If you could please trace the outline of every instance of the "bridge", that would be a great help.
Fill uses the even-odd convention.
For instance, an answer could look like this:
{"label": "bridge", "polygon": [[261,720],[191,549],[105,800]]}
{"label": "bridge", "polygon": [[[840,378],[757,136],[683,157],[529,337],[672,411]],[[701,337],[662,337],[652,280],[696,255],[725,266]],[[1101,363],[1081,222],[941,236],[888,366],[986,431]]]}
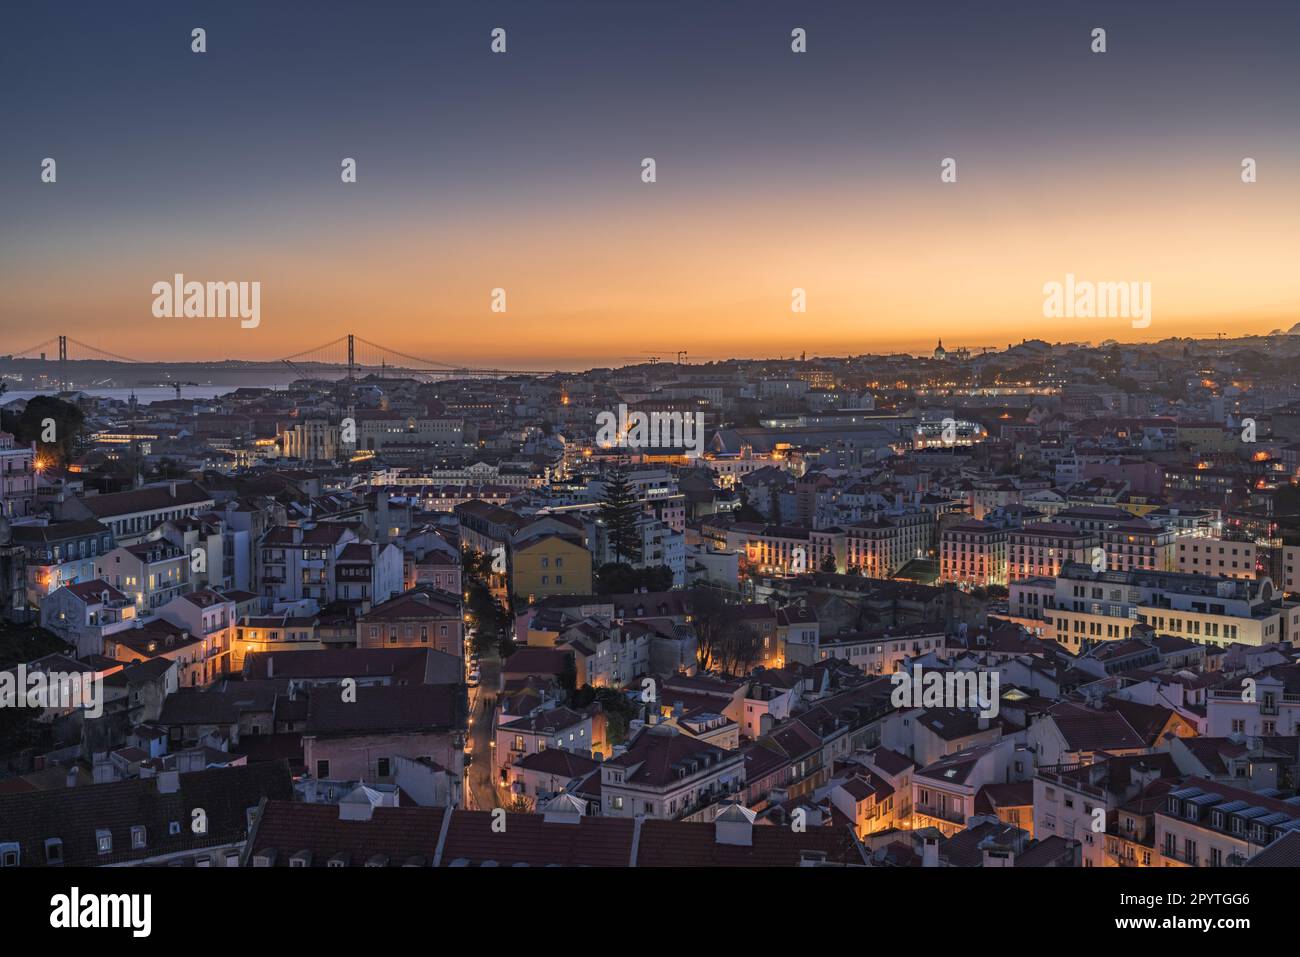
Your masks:
{"label": "bridge", "polygon": [[424,358],[372,342],[354,334],[346,334],[323,344],[286,356],[264,360],[229,360],[222,362],[189,362],[182,360],[144,360],[125,356],[102,349],[65,335],[58,335],[19,351],[9,354],[9,358],[55,361],[59,364],[59,382],[64,386],[71,382],[67,363],[82,361],[108,362],[146,367],[179,366],[187,373],[230,371],[249,373],[261,371],[281,373],[286,365],[300,378],[330,378],[324,372],[334,372],[350,380],[373,374],[431,380],[463,378],[496,378],[508,376],[550,376],[560,370],[520,370],[470,367]]}

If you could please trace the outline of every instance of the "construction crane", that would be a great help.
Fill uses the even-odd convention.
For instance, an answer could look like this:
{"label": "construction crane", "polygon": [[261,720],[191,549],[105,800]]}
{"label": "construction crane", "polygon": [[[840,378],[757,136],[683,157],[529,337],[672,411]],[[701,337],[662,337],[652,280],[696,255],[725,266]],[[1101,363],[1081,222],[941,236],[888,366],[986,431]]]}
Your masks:
{"label": "construction crane", "polygon": [[183,386],[198,387],[199,384],[195,382],[169,381],[156,384],[161,387],[168,386],[175,389],[177,399],[181,399],[181,391]]}
{"label": "construction crane", "polygon": [[293,363],[288,359],[282,359],[281,361],[300,379],[309,379],[310,377],[305,374]]}

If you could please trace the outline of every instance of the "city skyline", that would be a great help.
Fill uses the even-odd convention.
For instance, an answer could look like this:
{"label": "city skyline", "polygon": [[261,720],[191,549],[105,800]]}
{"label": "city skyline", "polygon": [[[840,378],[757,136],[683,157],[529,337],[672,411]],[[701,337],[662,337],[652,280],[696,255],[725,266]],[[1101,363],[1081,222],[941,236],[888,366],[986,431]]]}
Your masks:
{"label": "city skyline", "polygon": [[[126,355],[171,360],[281,356],[361,326],[409,351],[455,363],[584,368],[684,350],[700,358],[929,351],[937,341],[999,348],[1022,339],[1151,341],[1176,336],[1264,334],[1300,321],[1300,288],[1289,211],[1297,207],[1297,68],[1284,36],[1207,3],[1181,6],[1178,24],[1108,3],[1024,19],[1025,4],[990,12],[933,8],[870,14],[844,3],[791,12],[774,3],[699,10],[677,3],[642,12],[573,4],[559,17],[516,3],[483,12],[396,7],[390,17],[357,22],[341,4],[155,10],[133,17],[95,9],[74,20],[25,9],[4,42],[4,122],[13,147],[0,162],[0,206],[10,227],[0,239],[0,335],[18,349],[51,328]],[[260,281],[262,324],[154,317],[150,287],[180,271],[201,281]],[[1153,325],[1135,329],[1129,319],[1044,319],[1042,286],[1070,274],[1101,282],[1150,282]],[[1295,8],[1264,2],[1247,8],[1297,23]],[[808,53],[790,52],[790,29],[807,29]],[[208,30],[208,52],[190,52],[190,29]],[[507,53],[490,52],[490,30],[508,29]],[[1096,25],[1108,29],[1106,54],[1088,49]],[[357,183],[339,182],[342,158],[357,160]],[[940,182],[940,160],[957,159],[957,182]],[[40,182],[42,158],[58,160],[57,182]],[[1258,182],[1241,182],[1243,157],[1258,161]],[[642,158],[656,158],[657,182],[641,182]],[[32,30],[52,39],[40,50],[19,41]],[[806,291],[807,312],[791,312],[792,289]],[[496,288],[507,291],[506,313],[489,309]],[[287,40],[310,13],[310,40]]]}
{"label": "city skyline", "polygon": [[[861,0],[383,0],[141,0],[129,5],[69,0],[18,5],[0,17],[0,855],[15,932],[102,929],[130,939],[268,935],[210,890],[218,868],[250,904],[273,903],[287,944],[357,935],[369,949],[413,918],[421,935],[521,941],[532,899],[547,931],[561,911],[599,932],[706,900],[687,937],[735,940],[759,895],[798,906],[791,930],[838,914],[807,882],[920,894],[911,910],[959,931],[1075,933],[1288,928],[1276,869],[1300,864],[1300,0],[866,3]],[[958,915],[998,889],[1004,920]],[[469,903],[465,881],[508,881],[503,894]],[[392,885],[412,879],[422,902],[408,918]],[[693,882],[667,903],[664,877]],[[585,916],[616,899],[611,920]]]}

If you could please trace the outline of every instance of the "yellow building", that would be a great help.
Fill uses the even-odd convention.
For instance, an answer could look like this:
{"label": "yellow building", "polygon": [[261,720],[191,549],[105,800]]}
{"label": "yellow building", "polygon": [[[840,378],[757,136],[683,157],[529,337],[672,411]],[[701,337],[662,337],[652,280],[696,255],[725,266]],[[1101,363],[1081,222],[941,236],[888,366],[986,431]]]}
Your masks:
{"label": "yellow building", "polygon": [[514,595],[530,602],[547,595],[574,594],[590,594],[592,590],[592,561],[590,552],[579,537],[550,532],[544,532],[514,544],[512,554],[512,590]]}

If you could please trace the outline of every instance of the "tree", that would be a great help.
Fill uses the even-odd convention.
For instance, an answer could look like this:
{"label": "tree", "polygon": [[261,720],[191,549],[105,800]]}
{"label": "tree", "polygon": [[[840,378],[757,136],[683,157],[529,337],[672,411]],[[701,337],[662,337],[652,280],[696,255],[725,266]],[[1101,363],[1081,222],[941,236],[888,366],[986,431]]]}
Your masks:
{"label": "tree", "polygon": [[479,654],[494,652],[504,658],[513,651],[513,616],[497,602],[485,581],[470,574],[464,589],[468,597],[465,603],[465,612],[468,619],[467,623],[472,632],[472,649]]}
{"label": "tree", "polygon": [[721,669],[725,674],[742,675],[747,673],[758,658],[763,639],[757,630],[738,618],[730,617],[723,622],[719,632],[717,644],[717,658]]}
{"label": "tree", "polygon": [[599,568],[596,574],[595,592],[600,595],[623,594],[639,591],[643,589],[650,592],[668,591],[673,587],[673,571],[667,566],[655,566],[637,569],[625,563],[607,563]]}
{"label": "tree", "polygon": [[584,685],[573,693],[570,699],[570,705],[576,709],[583,709],[595,702],[599,702],[605,717],[607,741],[611,745],[623,744],[626,740],[630,721],[634,718],[640,717],[640,709],[625,693],[614,688],[595,688],[589,685]]}
{"label": "tree", "polygon": [[726,602],[720,593],[713,589],[698,587],[690,591],[690,605],[697,642],[697,663],[701,671],[711,670],[720,651],[721,641],[725,618]]}
{"label": "tree", "polygon": [[[79,447],[80,435],[84,422],[84,415],[78,406],[48,395],[38,395],[31,398],[20,415],[4,415],[0,428],[13,434],[19,443],[26,444],[36,441],[42,458],[52,460],[51,464],[62,467],[76,457]],[[47,427],[51,423],[53,427],[52,441],[46,441]]]}
{"label": "tree", "polygon": [[830,574],[836,574],[838,569],[835,557],[832,553],[827,553],[821,561],[819,570],[823,573]]}
{"label": "tree", "polygon": [[621,563],[626,559],[634,563],[641,559],[641,545],[637,524],[641,509],[625,473],[620,469],[615,469],[609,474],[597,515],[605,527],[609,543],[614,549],[615,563]]}

